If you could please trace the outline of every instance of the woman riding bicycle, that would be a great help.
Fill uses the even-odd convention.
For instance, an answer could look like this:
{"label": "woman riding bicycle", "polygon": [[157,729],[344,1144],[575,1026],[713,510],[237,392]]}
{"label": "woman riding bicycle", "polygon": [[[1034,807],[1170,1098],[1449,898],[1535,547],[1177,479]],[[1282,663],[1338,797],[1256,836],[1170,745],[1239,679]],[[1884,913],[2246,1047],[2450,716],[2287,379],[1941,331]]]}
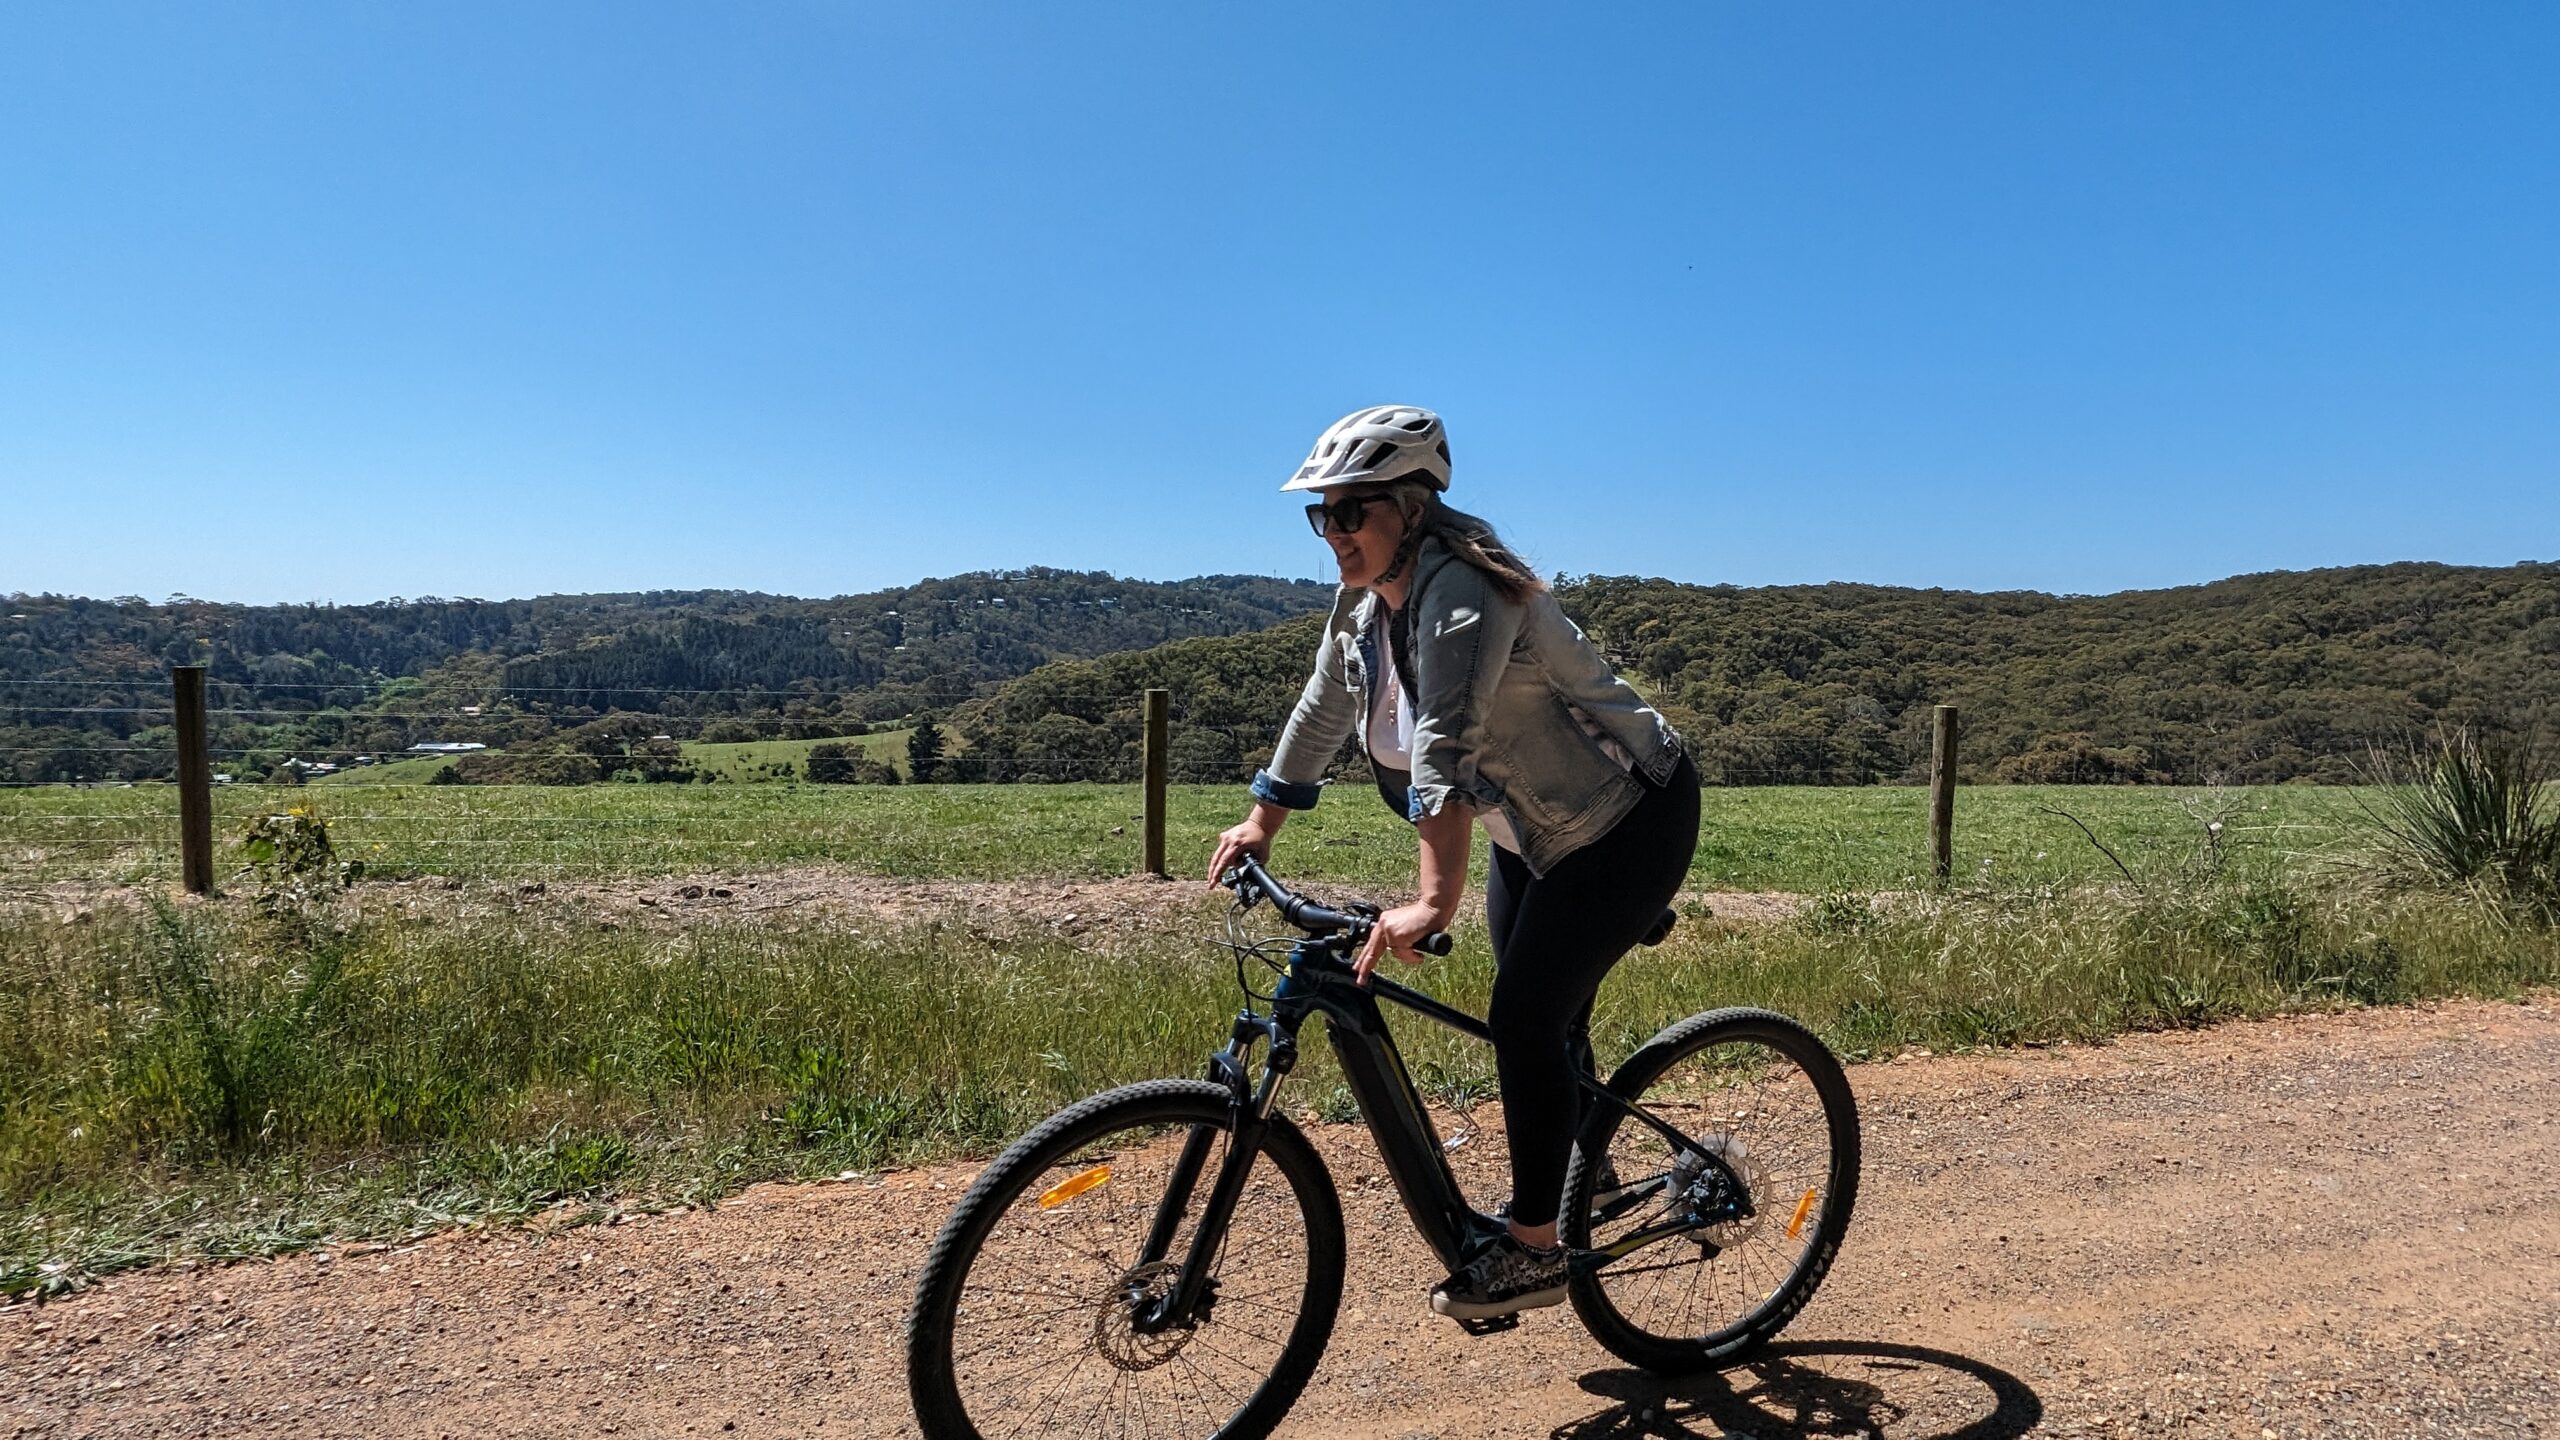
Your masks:
{"label": "woman riding bicycle", "polygon": [[1244,853],[1263,859],[1290,811],[1314,806],[1328,763],[1355,732],[1389,804],[1417,826],[1420,898],[1382,914],[1356,966],[1364,982],[1384,952],[1420,964],[1419,941],[1452,925],[1465,884],[1473,827],[1480,822],[1492,844],[1485,905],[1497,972],[1489,1013],[1513,1172],[1507,1233],[1433,1289],[1434,1310],[1475,1320],[1558,1303],[1566,1296],[1566,1256],[1555,1223],[1582,1102],[1575,1074],[1592,1066],[1587,1023],[1603,975],[1660,921],[1695,853],[1699,781],[1677,733],[1615,673],[1567,618],[1543,582],[1483,521],[1447,507],[1450,455],[1441,419],[1429,410],[1389,405],[1356,411],[1327,429],[1283,492],[1314,492],[1306,515],[1336,557],[1342,582],[1311,674],[1266,768],[1255,775],[1250,817],[1221,834],[1210,869],[1213,880]]}

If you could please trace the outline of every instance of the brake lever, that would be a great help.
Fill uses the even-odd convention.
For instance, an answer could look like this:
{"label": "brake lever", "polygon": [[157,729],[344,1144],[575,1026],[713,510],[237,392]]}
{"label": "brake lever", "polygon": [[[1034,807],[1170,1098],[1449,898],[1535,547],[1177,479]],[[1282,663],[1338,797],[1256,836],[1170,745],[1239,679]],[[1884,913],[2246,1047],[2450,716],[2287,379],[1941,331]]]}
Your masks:
{"label": "brake lever", "polygon": [[1232,866],[1221,873],[1219,883],[1233,894],[1240,905],[1248,909],[1254,904],[1266,898],[1257,887],[1251,885],[1241,866]]}

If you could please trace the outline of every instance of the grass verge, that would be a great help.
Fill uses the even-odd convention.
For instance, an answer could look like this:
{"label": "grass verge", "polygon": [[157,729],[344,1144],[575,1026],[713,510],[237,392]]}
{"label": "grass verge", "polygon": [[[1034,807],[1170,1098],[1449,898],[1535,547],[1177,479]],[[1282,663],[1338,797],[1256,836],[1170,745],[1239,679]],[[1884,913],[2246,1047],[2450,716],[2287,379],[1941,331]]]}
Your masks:
{"label": "grass verge", "polygon": [[[103,1271],[179,1254],[223,1258],[569,1206],[572,1217],[712,1197],[758,1178],[812,1175],[987,1150],[1066,1101],[1127,1079],[1195,1072],[1238,1002],[1229,964],[1192,934],[1012,937],[942,923],[633,930],[544,909],[407,915],[105,909],[79,920],[26,906],[0,915],[0,1196],[0,1291],[51,1294]],[[1698,922],[1626,962],[1604,990],[1594,1030],[1607,1064],[1671,1019],[1720,1004],[1765,1004],[1809,1019],[1847,1056],[2071,1039],[2289,1011],[2460,996],[2515,996],[2560,978],[2560,935],[2466,896],[2326,893],[2248,877],[2180,888],[1984,887],[1919,901],[1828,895],[1790,925],[1745,930]],[[1413,1071],[1437,1097],[1460,1104],[1494,1093],[1490,1052],[1416,1021],[1399,1033]],[[1484,1004],[1492,968],[1479,939],[1420,975],[1429,989],[1465,1007]],[[1328,1057],[1315,1045],[1292,1090],[1295,1103],[1338,1119],[1346,1103]]]}

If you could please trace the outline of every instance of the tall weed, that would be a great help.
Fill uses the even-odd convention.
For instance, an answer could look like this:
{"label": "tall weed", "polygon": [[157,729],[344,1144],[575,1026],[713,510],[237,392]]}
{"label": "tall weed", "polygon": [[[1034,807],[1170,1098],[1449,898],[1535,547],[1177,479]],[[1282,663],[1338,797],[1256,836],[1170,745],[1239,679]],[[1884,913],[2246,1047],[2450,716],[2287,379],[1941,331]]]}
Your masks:
{"label": "tall weed", "polygon": [[[997,1147],[1064,1102],[1129,1079],[1197,1073],[1240,1001],[1228,966],[1189,934],[1122,935],[1099,946],[1060,937],[980,935],[958,925],[634,928],[555,911],[455,911],[328,920],[283,939],[275,925],[234,909],[104,911],[76,925],[27,909],[0,916],[0,1266],[34,1286],[59,1259],[184,1248],[210,1253],[302,1244],[332,1229],[402,1229],[596,1194],[694,1197],[760,1177],[823,1173]],[[2220,885],[1990,889],[1838,899],[1801,924],[1682,926],[1665,946],[1628,957],[1601,990],[1593,1027],[1603,1065],[1614,1065],[1669,1021],[1716,1005],[1765,1005],[1805,1017],[1848,1056],[2064,1040],[2282,1011],[2459,994],[2510,995],[2560,979],[2560,931],[2465,893],[2306,888],[2263,877]],[[1418,1019],[1396,1031],[1410,1069],[1444,1102],[1466,1104],[1494,1092],[1490,1050]],[[1463,935],[1460,953],[1405,978],[1480,1014],[1494,974],[1480,941]],[[1340,1117],[1340,1072],[1312,1033],[1288,1101]]]}
{"label": "tall weed", "polygon": [[2560,918],[2560,808],[2547,804],[2558,775],[2548,752],[2531,738],[2485,737],[2458,730],[2429,747],[2396,754],[2376,751],[2370,766],[2380,786],[2360,803],[2372,847],[2366,868],[2384,883],[2407,888],[2477,889],[2546,922]]}

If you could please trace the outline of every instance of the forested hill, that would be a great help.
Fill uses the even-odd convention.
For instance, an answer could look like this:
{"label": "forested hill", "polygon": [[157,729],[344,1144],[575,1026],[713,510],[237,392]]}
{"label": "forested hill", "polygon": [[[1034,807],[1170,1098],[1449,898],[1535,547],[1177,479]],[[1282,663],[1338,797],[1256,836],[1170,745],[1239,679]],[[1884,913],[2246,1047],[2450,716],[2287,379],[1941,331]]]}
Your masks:
{"label": "forested hill", "polygon": [[[717,591],[273,607],[11,596],[0,630],[0,781],[166,776],[173,762],[166,665],[192,657],[210,665],[217,767],[259,775],[283,760],[397,751],[418,740],[475,741],[528,754],[566,744],[624,746],[662,732],[697,739],[831,736],[930,712],[950,715],[964,748],[955,779],[1135,778],[1138,691],[1155,684],[1173,691],[1177,776],[1241,780],[1263,756],[1304,675],[1328,587],[1247,576],[1153,584],[1058,570],[967,575],[830,601]],[[2518,728],[2560,715],[2560,564],[2481,568],[2406,564],[2246,576],[2193,587],[2082,598],[1847,585],[1745,588],[1606,576],[1563,580],[1559,598],[1613,660],[1681,725],[1715,783],[1862,783],[1921,774],[1931,705],[1962,706],[1969,779],[2139,781],[2350,779],[2368,748],[2441,723]]]}
{"label": "forested hill", "polygon": [[[2201,586],[2085,597],[1833,585],[1747,588],[1610,577],[1567,579],[1558,595],[1574,618],[1691,739],[1711,783],[1855,783],[1923,775],[1932,705],[1953,702],[1964,716],[1963,771],[1973,780],[2131,782],[2349,780],[2370,750],[2441,724],[2517,729],[2560,716],[2560,564],[2476,568],[2414,563],[2238,577]],[[1136,689],[1154,683],[1174,692],[1176,772],[1200,779],[1248,776],[1294,699],[1314,649],[1313,621],[1249,636],[1183,641],[1138,654],[1042,667],[958,717],[978,763],[993,778],[1129,773],[1135,762]]]}
{"label": "forested hill", "polygon": [[209,666],[218,761],[254,773],[288,756],[398,749],[425,738],[517,745],[613,711],[658,717],[691,734],[716,717],[759,722],[754,733],[830,734],[945,706],[1055,659],[1146,648],[1172,639],[1253,631],[1327,604],[1331,587],[1255,576],[1216,576],[1159,584],[1059,569],[978,573],[823,601],[727,590],[560,596],[523,600],[424,599],[361,605],[242,606],[173,598],[169,603],[16,595],[0,600],[0,781],[165,775],[170,763],[167,666],[192,660]]}

